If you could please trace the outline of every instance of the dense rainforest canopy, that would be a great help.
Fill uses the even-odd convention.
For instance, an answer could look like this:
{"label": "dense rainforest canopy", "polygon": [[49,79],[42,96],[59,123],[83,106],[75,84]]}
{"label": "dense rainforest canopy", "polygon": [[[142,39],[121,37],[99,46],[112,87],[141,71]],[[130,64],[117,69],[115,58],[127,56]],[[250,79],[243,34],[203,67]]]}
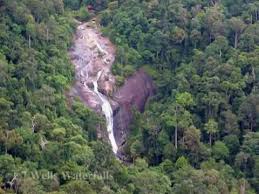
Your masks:
{"label": "dense rainforest canopy", "polygon": [[[191,193],[196,194],[259,193],[259,27],[259,2],[254,0],[114,0],[0,0],[0,182],[1,186],[0,193],[43,194],[95,194],[180,194]],[[118,85],[123,84],[125,78],[137,69],[142,67],[153,77],[157,86],[157,93],[149,102],[144,113],[134,112],[134,120],[131,126],[131,133],[127,141],[125,152],[132,160],[132,164],[124,164],[115,158],[108,143],[98,140],[95,128],[104,128],[103,119],[90,110],[84,107],[78,99],[69,105],[65,95],[74,78],[74,71],[67,54],[75,27],[74,18],[85,21],[90,17],[84,5],[92,5],[100,18],[104,34],[109,37],[117,47],[116,62],[113,66],[113,72],[116,76]],[[88,175],[83,177],[72,177],[79,174]]]}

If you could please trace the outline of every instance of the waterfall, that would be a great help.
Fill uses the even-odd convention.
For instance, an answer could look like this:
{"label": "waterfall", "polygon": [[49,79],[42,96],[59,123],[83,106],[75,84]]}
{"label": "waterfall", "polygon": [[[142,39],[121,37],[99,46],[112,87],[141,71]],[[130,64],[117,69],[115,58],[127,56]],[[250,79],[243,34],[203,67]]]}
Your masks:
{"label": "waterfall", "polygon": [[105,96],[101,93],[98,90],[98,81],[102,73],[102,71],[99,71],[97,74],[96,80],[93,81],[94,88],[94,92],[97,94],[102,103],[102,110],[105,116],[106,120],[107,131],[108,133],[109,138],[112,148],[113,152],[117,155],[118,147],[115,140],[113,129],[113,112],[110,104],[106,96]]}
{"label": "waterfall", "polygon": [[[108,135],[113,152],[117,155],[118,147],[114,136],[113,129],[113,112],[107,96],[98,91],[98,81],[102,73],[106,72],[111,78],[110,84],[113,85],[113,77],[110,71],[112,64],[114,61],[115,51],[112,45],[107,38],[100,36],[99,32],[93,27],[88,27],[92,25],[92,21],[88,23],[84,23],[78,26],[76,35],[74,41],[73,47],[70,52],[71,61],[75,65],[76,75],[76,83],[71,92],[74,95],[79,95],[89,107],[96,111],[97,105],[101,105],[103,114],[105,115]],[[89,88],[89,83],[93,83],[95,89]],[[98,71],[97,76],[96,73],[97,69]]]}

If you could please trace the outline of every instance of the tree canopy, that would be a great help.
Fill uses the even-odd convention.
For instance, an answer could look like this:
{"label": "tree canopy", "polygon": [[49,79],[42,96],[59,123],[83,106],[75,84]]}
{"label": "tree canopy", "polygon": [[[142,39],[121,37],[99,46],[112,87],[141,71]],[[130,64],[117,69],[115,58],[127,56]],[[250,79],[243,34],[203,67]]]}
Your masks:
{"label": "tree canopy", "polygon": [[[116,1],[100,0],[0,0],[0,193],[45,194],[99,193],[104,194],[137,194],[228,193],[245,193],[254,194],[259,192],[259,58],[259,3],[255,0],[210,0],[120,0]],[[102,118],[77,100],[70,104],[66,101],[66,91],[74,81],[74,70],[68,55],[76,25],[74,19],[85,21],[91,16],[85,7],[90,4],[100,20],[103,34],[109,37],[117,48],[116,60],[112,70],[118,85],[122,85],[128,76],[141,67],[154,78],[157,88],[157,93],[148,103],[143,114],[134,111],[131,132],[127,139],[124,151],[132,164],[124,164],[116,159],[109,144],[98,139],[96,129],[105,129]]]}

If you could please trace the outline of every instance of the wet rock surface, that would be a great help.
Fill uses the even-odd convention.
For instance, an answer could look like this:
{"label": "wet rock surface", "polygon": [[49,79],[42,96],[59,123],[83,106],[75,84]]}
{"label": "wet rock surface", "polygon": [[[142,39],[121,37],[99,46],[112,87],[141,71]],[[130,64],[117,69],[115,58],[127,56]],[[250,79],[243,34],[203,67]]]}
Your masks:
{"label": "wet rock surface", "polygon": [[91,21],[86,23],[81,23],[78,25],[76,33],[74,37],[73,44],[72,48],[70,49],[69,54],[71,61],[75,67],[76,77],[75,83],[70,92],[70,96],[77,96],[83,101],[85,105],[98,112],[101,112],[101,101],[93,90],[93,82],[96,78],[98,72],[102,71],[101,77],[99,79],[98,83],[100,91],[105,94],[108,94],[112,92],[115,84],[115,78],[111,72],[111,67],[115,59],[115,46],[110,42],[108,38],[102,36],[95,22]]}

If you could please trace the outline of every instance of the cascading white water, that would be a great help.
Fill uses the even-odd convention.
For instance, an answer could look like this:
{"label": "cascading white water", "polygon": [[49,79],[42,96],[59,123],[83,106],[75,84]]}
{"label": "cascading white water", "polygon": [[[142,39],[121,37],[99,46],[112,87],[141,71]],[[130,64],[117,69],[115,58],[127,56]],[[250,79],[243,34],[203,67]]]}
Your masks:
{"label": "cascading white water", "polygon": [[113,112],[110,104],[107,98],[102,94],[98,91],[98,81],[102,73],[102,71],[99,71],[97,75],[96,81],[95,79],[93,82],[94,88],[94,92],[97,94],[100,99],[102,103],[102,110],[106,118],[106,122],[109,139],[111,143],[112,149],[115,154],[117,154],[118,148],[118,147],[115,140],[113,129]]}
{"label": "cascading white water", "polygon": [[[113,61],[114,63],[115,50],[110,42],[107,38],[100,36],[99,30],[94,27],[90,27],[94,24],[91,22],[87,22],[89,23],[84,23],[79,26],[78,27],[73,47],[70,52],[71,60],[75,66],[76,74],[76,83],[71,92],[75,95],[79,95],[89,107],[96,111],[96,106],[101,105],[103,114],[105,115],[108,135],[112,148],[113,152],[117,155],[118,147],[116,143],[113,131],[113,112],[110,104],[107,97],[103,94],[98,91],[98,81],[102,73],[105,73],[105,76],[109,76],[108,84],[112,89],[115,80],[111,73],[111,68]],[[90,88],[88,83],[93,83],[94,89]],[[96,72],[97,68],[99,71],[96,76]]]}

